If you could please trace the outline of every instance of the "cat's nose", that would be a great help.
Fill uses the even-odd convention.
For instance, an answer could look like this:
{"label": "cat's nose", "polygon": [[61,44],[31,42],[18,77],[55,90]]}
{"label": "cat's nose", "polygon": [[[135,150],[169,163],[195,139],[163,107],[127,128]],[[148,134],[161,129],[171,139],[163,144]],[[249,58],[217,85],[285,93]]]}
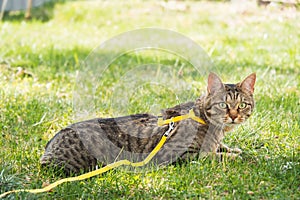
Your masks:
{"label": "cat's nose", "polygon": [[238,116],[238,114],[236,110],[234,109],[230,109],[229,111],[229,115],[233,122],[234,122],[234,121]]}
{"label": "cat's nose", "polygon": [[233,122],[237,117],[237,115],[234,115],[230,116]]}

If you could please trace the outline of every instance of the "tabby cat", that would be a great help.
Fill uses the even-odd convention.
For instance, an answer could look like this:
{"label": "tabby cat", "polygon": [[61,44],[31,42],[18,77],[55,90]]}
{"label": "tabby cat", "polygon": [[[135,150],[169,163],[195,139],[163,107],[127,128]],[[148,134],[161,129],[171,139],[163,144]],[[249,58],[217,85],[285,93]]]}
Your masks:
{"label": "tabby cat", "polygon": [[[197,116],[203,119],[206,123],[205,125],[191,119],[186,119],[175,123],[174,128],[170,133],[165,144],[153,159],[153,162],[160,164],[168,164],[173,163],[179,160],[184,161],[192,159],[198,156],[211,154],[218,155],[238,156],[241,152],[239,148],[232,149],[226,146],[221,143],[225,133],[230,130],[238,124],[243,123],[252,113],[254,106],[253,92],[256,78],[256,74],[254,73],[245,78],[242,82],[235,84],[223,84],[219,77],[215,73],[210,73],[208,79],[207,94],[202,96],[195,101],[182,104],[176,106],[162,111],[161,114],[164,119],[168,119],[177,116],[186,114],[192,109]],[[46,146],[45,152],[40,161],[43,166],[51,166],[62,167],[67,173],[72,172],[78,173],[81,170],[90,170],[95,168],[99,163],[103,166],[118,160],[124,159],[128,159],[132,161],[140,161],[148,155],[158,143],[165,132],[169,129],[169,125],[157,126],[158,116],[147,114],[136,114],[128,116],[115,118],[98,118],[76,123],[69,126],[61,130],[50,140]]]}

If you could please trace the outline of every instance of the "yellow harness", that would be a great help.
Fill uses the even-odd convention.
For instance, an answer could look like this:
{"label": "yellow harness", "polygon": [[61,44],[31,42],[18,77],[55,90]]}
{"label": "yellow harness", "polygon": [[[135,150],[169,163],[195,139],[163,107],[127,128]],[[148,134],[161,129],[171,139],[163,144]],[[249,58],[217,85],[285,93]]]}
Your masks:
{"label": "yellow harness", "polygon": [[57,186],[63,183],[67,182],[78,181],[86,179],[103,173],[112,169],[123,165],[127,166],[140,167],[146,165],[157,153],[162,147],[166,141],[169,134],[174,128],[174,123],[182,120],[189,119],[189,118],[194,120],[200,123],[205,125],[206,124],[204,120],[196,116],[193,110],[194,109],[191,109],[188,114],[174,117],[170,119],[164,120],[162,119],[164,118],[158,118],[158,126],[169,124],[169,128],[164,134],[159,142],[156,146],[144,160],[140,162],[134,162],[136,163],[131,162],[128,160],[122,160],[109,164],[102,168],[74,177],[70,177],[59,180],[43,188],[39,189],[21,189],[9,191],[1,194],[0,198],[2,198],[8,195],[8,194],[20,192],[39,193],[46,192],[51,190]]}
{"label": "yellow harness", "polygon": [[205,125],[207,123],[204,120],[196,116],[193,110],[194,109],[190,109],[188,114],[174,117],[166,120],[163,120],[163,118],[158,118],[158,126],[160,126],[171,123],[172,122],[176,122],[187,119],[193,119],[193,120]]}

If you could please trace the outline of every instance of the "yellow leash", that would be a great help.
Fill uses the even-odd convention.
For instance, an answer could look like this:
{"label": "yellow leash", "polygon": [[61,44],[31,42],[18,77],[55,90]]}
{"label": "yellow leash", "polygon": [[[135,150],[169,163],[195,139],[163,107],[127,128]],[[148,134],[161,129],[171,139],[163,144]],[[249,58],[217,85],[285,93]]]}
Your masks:
{"label": "yellow leash", "polygon": [[198,117],[194,114],[193,110],[190,110],[189,114],[175,117],[170,119],[164,120],[161,118],[158,119],[158,126],[163,126],[161,125],[169,124],[169,128],[164,134],[159,142],[156,146],[151,152],[143,161],[134,163],[129,161],[130,160],[122,160],[109,164],[104,167],[84,174],[74,177],[70,177],[59,180],[43,188],[39,189],[21,189],[9,191],[1,194],[0,198],[2,198],[12,193],[23,192],[27,192],[36,194],[37,193],[47,192],[61,184],[67,182],[78,181],[82,180],[101,174],[114,168],[116,168],[123,165],[127,166],[140,167],[146,165],[158,152],[162,147],[166,141],[169,134],[174,128],[174,123],[182,120],[190,118],[200,123],[205,124],[206,124],[202,119]]}
{"label": "yellow leash", "polygon": [[14,193],[20,192],[39,193],[45,192],[49,191],[59,185],[66,182],[78,181],[86,179],[103,173],[117,167],[124,165],[136,167],[140,167],[145,165],[154,157],[164,144],[166,142],[167,136],[168,135],[163,135],[160,141],[157,145],[152,151],[143,161],[139,162],[133,163],[128,160],[121,160],[108,165],[104,167],[84,174],[74,177],[70,177],[59,180],[43,188],[39,189],[22,189],[10,191],[4,193],[0,195],[0,198],[2,198],[9,194]]}

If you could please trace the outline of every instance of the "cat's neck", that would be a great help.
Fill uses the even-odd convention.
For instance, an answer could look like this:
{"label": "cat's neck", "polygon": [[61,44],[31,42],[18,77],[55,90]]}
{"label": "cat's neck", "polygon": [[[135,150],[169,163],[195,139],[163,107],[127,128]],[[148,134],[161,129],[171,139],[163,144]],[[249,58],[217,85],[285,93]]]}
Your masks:
{"label": "cat's neck", "polygon": [[195,115],[199,117],[204,120],[208,125],[211,122],[208,119],[207,115],[205,114],[205,110],[203,106],[204,105],[203,102],[204,96],[199,97],[201,98],[196,99],[196,100],[192,109],[194,110]]}

